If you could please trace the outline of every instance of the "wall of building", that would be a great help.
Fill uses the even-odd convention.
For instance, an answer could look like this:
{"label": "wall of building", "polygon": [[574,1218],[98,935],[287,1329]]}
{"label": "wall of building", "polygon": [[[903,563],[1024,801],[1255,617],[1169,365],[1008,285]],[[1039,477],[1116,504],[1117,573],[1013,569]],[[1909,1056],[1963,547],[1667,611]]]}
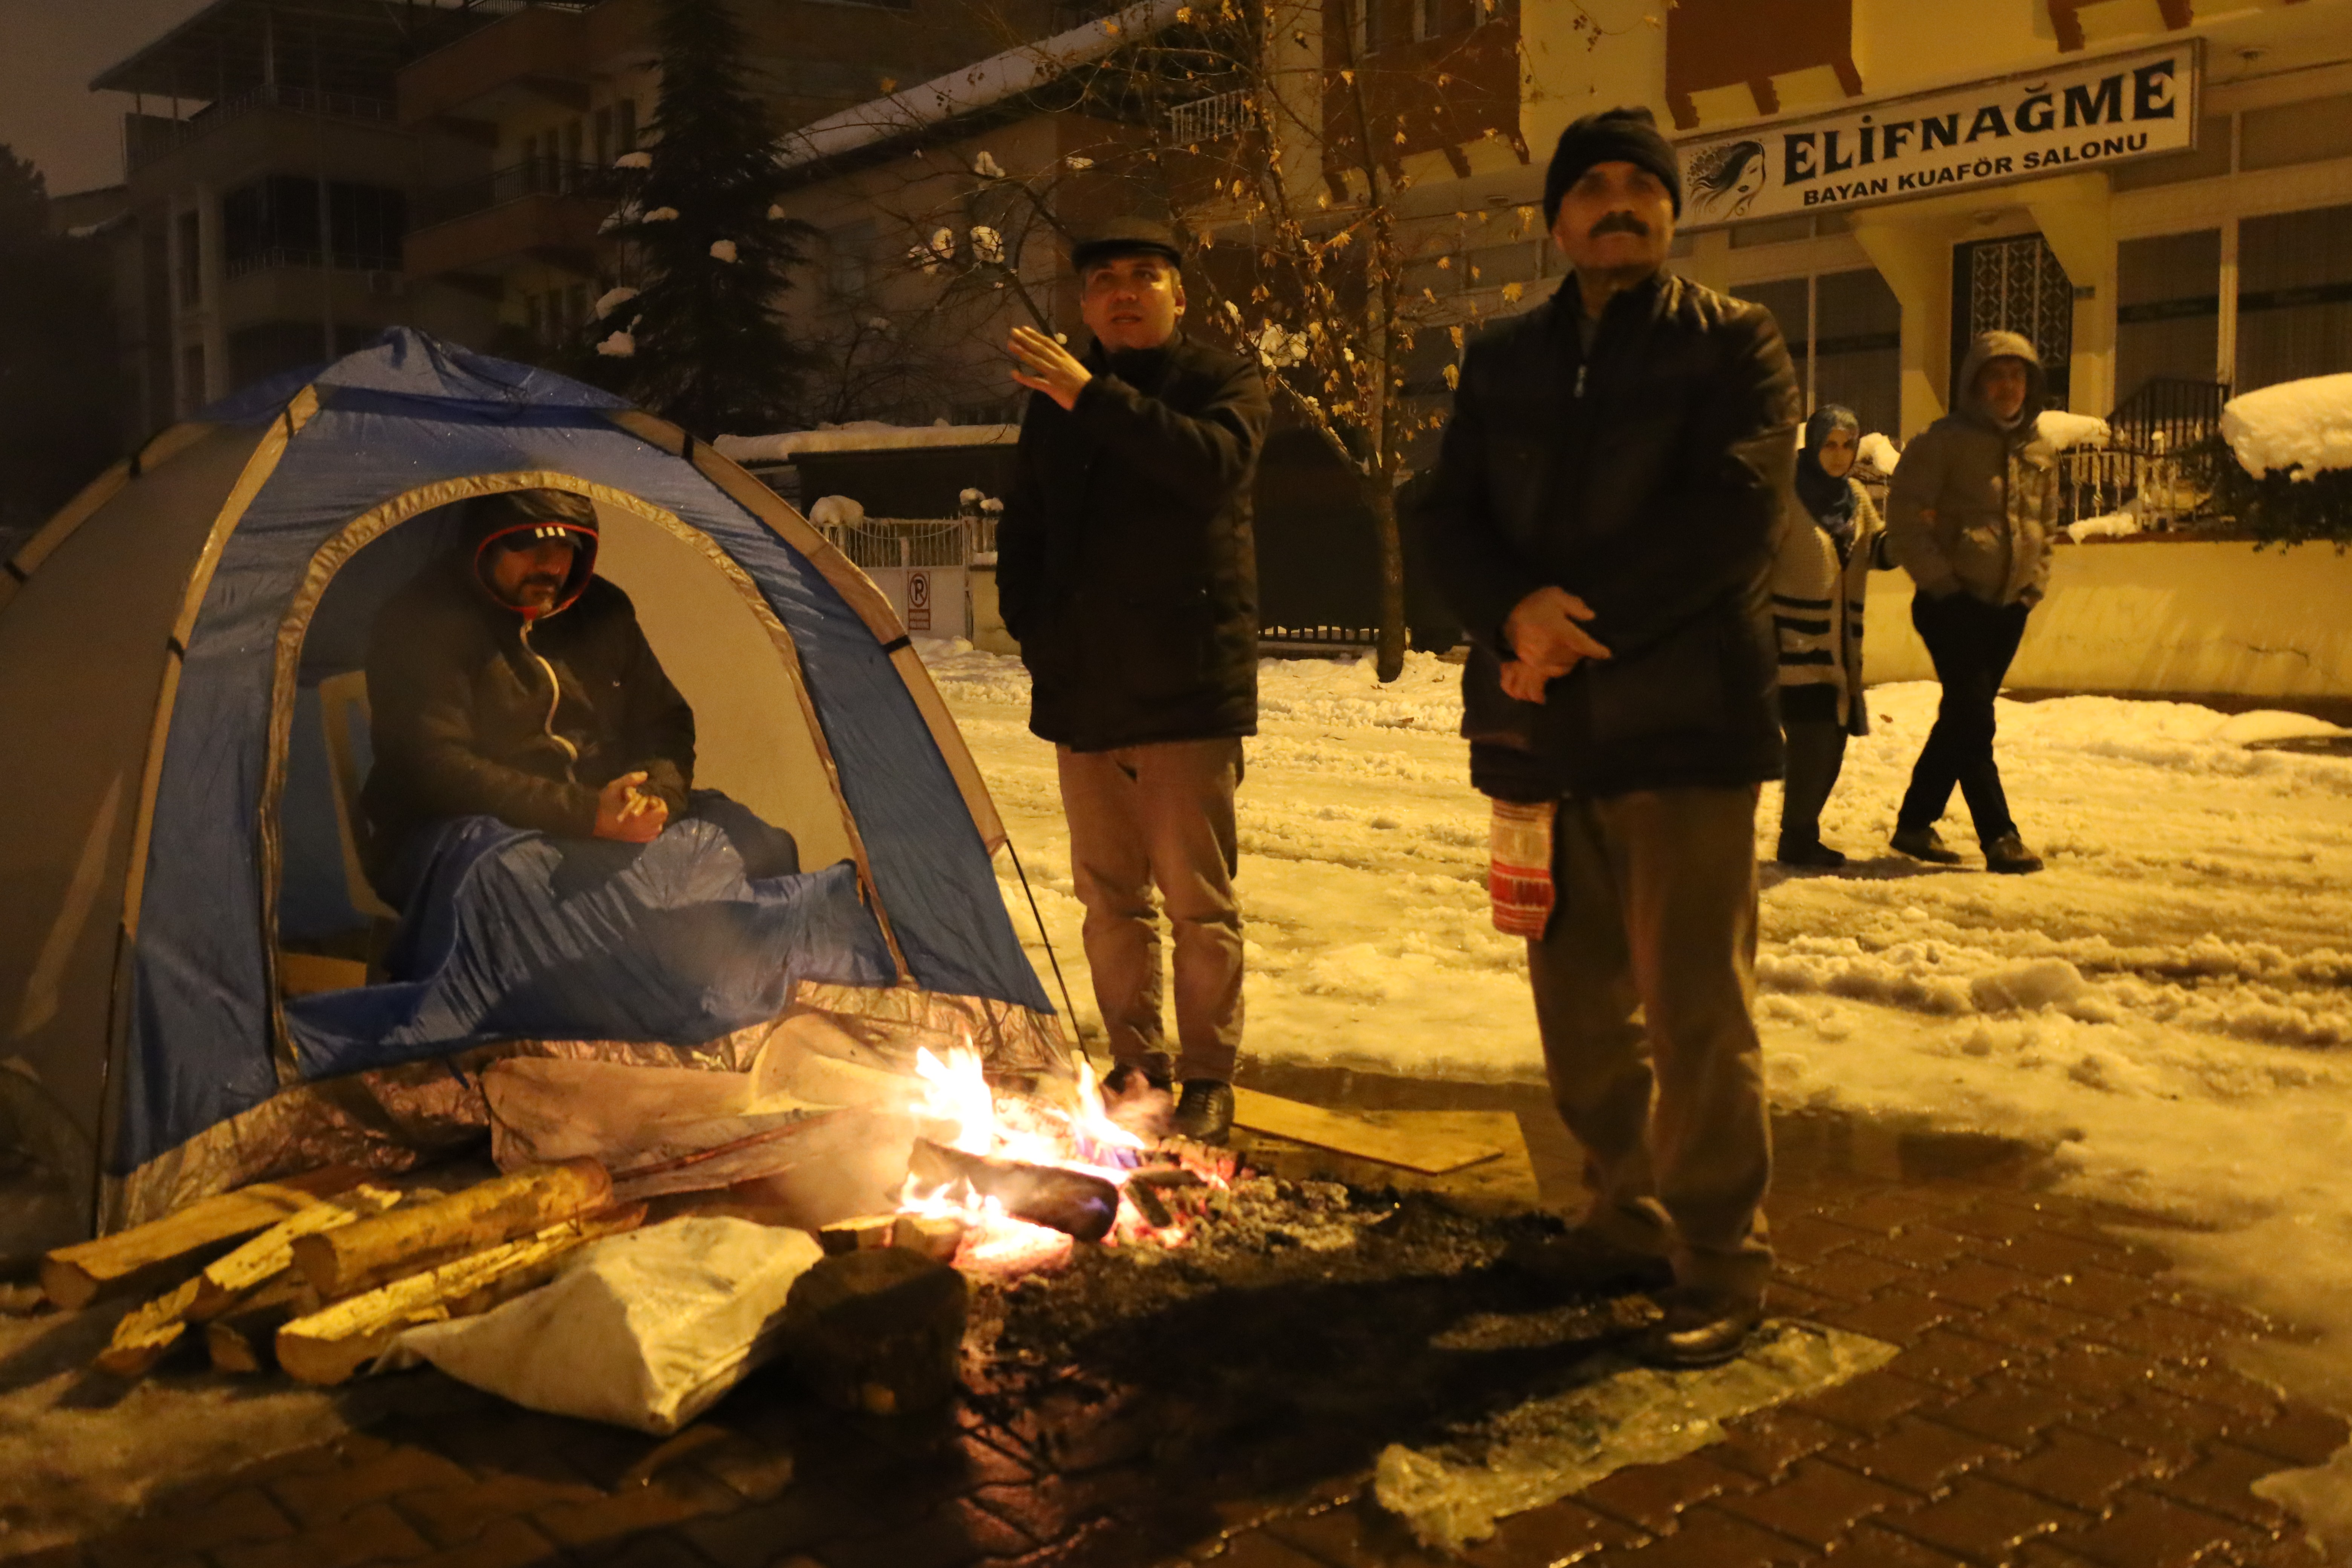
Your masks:
{"label": "wall of building", "polygon": [[[2151,695],[2218,695],[2287,700],[2352,700],[2352,558],[2321,543],[2263,551],[2244,542],[2158,539],[2092,542],[2058,548],[2046,600],[2033,611],[2007,684],[2014,689]],[[1911,580],[1900,571],[1873,574],[1865,624],[1865,675],[1873,682],[1933,679],[1933,667],[1910,621]]]}

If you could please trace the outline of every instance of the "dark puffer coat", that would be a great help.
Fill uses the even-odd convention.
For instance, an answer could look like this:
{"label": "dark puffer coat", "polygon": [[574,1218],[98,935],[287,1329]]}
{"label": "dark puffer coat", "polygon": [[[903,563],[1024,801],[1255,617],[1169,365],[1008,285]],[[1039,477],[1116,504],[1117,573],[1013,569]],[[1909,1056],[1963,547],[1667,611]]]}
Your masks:
{"label": "dark puffer coat", "polygon": [[[1793,468],[1800,395],[1786,346],[1769,310],[1663,273],[1612,298],[1596,329],[1589,363],[1580,343],[1572,279],[1547,304],[1500,324],[1471,343],[1423,512],[1430,569],[1466,626],[1474,648],[1465,674],[1465,734],[1472,741],[1473,782],[1491,795],[1519,800],[1689,786],[1737,786],[1779,776],[1783,763],[1768,584]],[[1614,657],[1583,663],[1550,685],[1543,705],[1513,700],[1499,686],[1505,622],[1520,600],[1548,584],[1580,596],[1596,614],[1587,628]]]}
{"label": "dark puffer coat", "polygon": [[1033,678],[1032,730],[1042,738],[1086,752],[1154,742],[1255,733],[1257,599],[1251,485],[1270,412],[1267,393],[1255,365],[1241,356],[1180,336],[1160,349],[1105,354],[1098,344],[1084,361],[1094,374],[1069,412],[1042,395],[1031,396],[1019,443],[1017,478],[1000,524],[999,591],[1003,616]]}
{"label": "dark puffer coat", "polygon": [[365,659],[375,762],[361,797],[369,828],[363,858],[381,892],[409,836],[434,822],[488,814],[520,827],[577,837],[593,834],[599,789],[619,774],[640,770],[650,775],[641,790],[663,799],[673,819],[684,813],[695,761],[695,719],[645,639],[626,594],[594,573],[594,531],[570,525],[580,540],[570,577],[552,609],[534,618],[494,597],[484,578],[490,534],[477,534],[404,586],[379,614]]}

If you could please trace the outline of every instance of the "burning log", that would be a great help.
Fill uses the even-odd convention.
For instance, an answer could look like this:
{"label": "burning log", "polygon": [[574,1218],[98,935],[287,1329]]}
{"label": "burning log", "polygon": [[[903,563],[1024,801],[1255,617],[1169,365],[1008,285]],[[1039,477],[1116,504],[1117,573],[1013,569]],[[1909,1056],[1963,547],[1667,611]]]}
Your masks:
{"label": "burning log", "polygon": [[612,1202],[612,1184],[602,1165],[585,1159],[521,1170],[457,1192],[437,1201],[395,1210],[359,1223],[292,1239],[291,1258],[325,1300],[347,1297],[569,1219],[604,1209]]}
{"label": "burning log", "polygon": [[1110,1232],[1118,1214],[1119,1190],[1108,1180],[1065,1169],[969,1153],[920,1138],[916,1140],[908,1172],[923,1186],[937,1188],[965,1181],[979,1197],[997,1199],[1008,1215],[1063,1232],[1080,1241],[1097,1242]]}

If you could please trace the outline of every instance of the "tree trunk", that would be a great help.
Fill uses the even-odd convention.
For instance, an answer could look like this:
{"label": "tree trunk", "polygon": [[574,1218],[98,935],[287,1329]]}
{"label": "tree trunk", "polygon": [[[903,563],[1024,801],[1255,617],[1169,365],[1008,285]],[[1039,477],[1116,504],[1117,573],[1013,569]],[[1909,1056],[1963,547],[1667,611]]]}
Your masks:
{"label": "tree trunk", "polygon": [[1395,680],[1402,673],[1407,641],[1404,602],[1404,565],[1395,503],[1395,489],[1385,473],[1375,473],[1362,480],[1363,498],[1373,517],[1379,563],[1379,633],[1376,652],[1376,675],[1382,684]]}

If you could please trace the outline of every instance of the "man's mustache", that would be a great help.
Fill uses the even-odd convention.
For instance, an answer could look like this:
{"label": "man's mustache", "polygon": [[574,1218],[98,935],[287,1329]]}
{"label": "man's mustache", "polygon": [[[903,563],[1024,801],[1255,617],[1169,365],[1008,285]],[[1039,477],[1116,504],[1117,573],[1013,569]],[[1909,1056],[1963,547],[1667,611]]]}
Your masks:
{"label": "man's mustache", "polygon": [[1629,212],[1612,212],[1596,222],[1589,231],[1589,237],[1596,238],[1611,233],[1623,232],[1639,237],[1647,237],[1651,231],[1643,222]]}

